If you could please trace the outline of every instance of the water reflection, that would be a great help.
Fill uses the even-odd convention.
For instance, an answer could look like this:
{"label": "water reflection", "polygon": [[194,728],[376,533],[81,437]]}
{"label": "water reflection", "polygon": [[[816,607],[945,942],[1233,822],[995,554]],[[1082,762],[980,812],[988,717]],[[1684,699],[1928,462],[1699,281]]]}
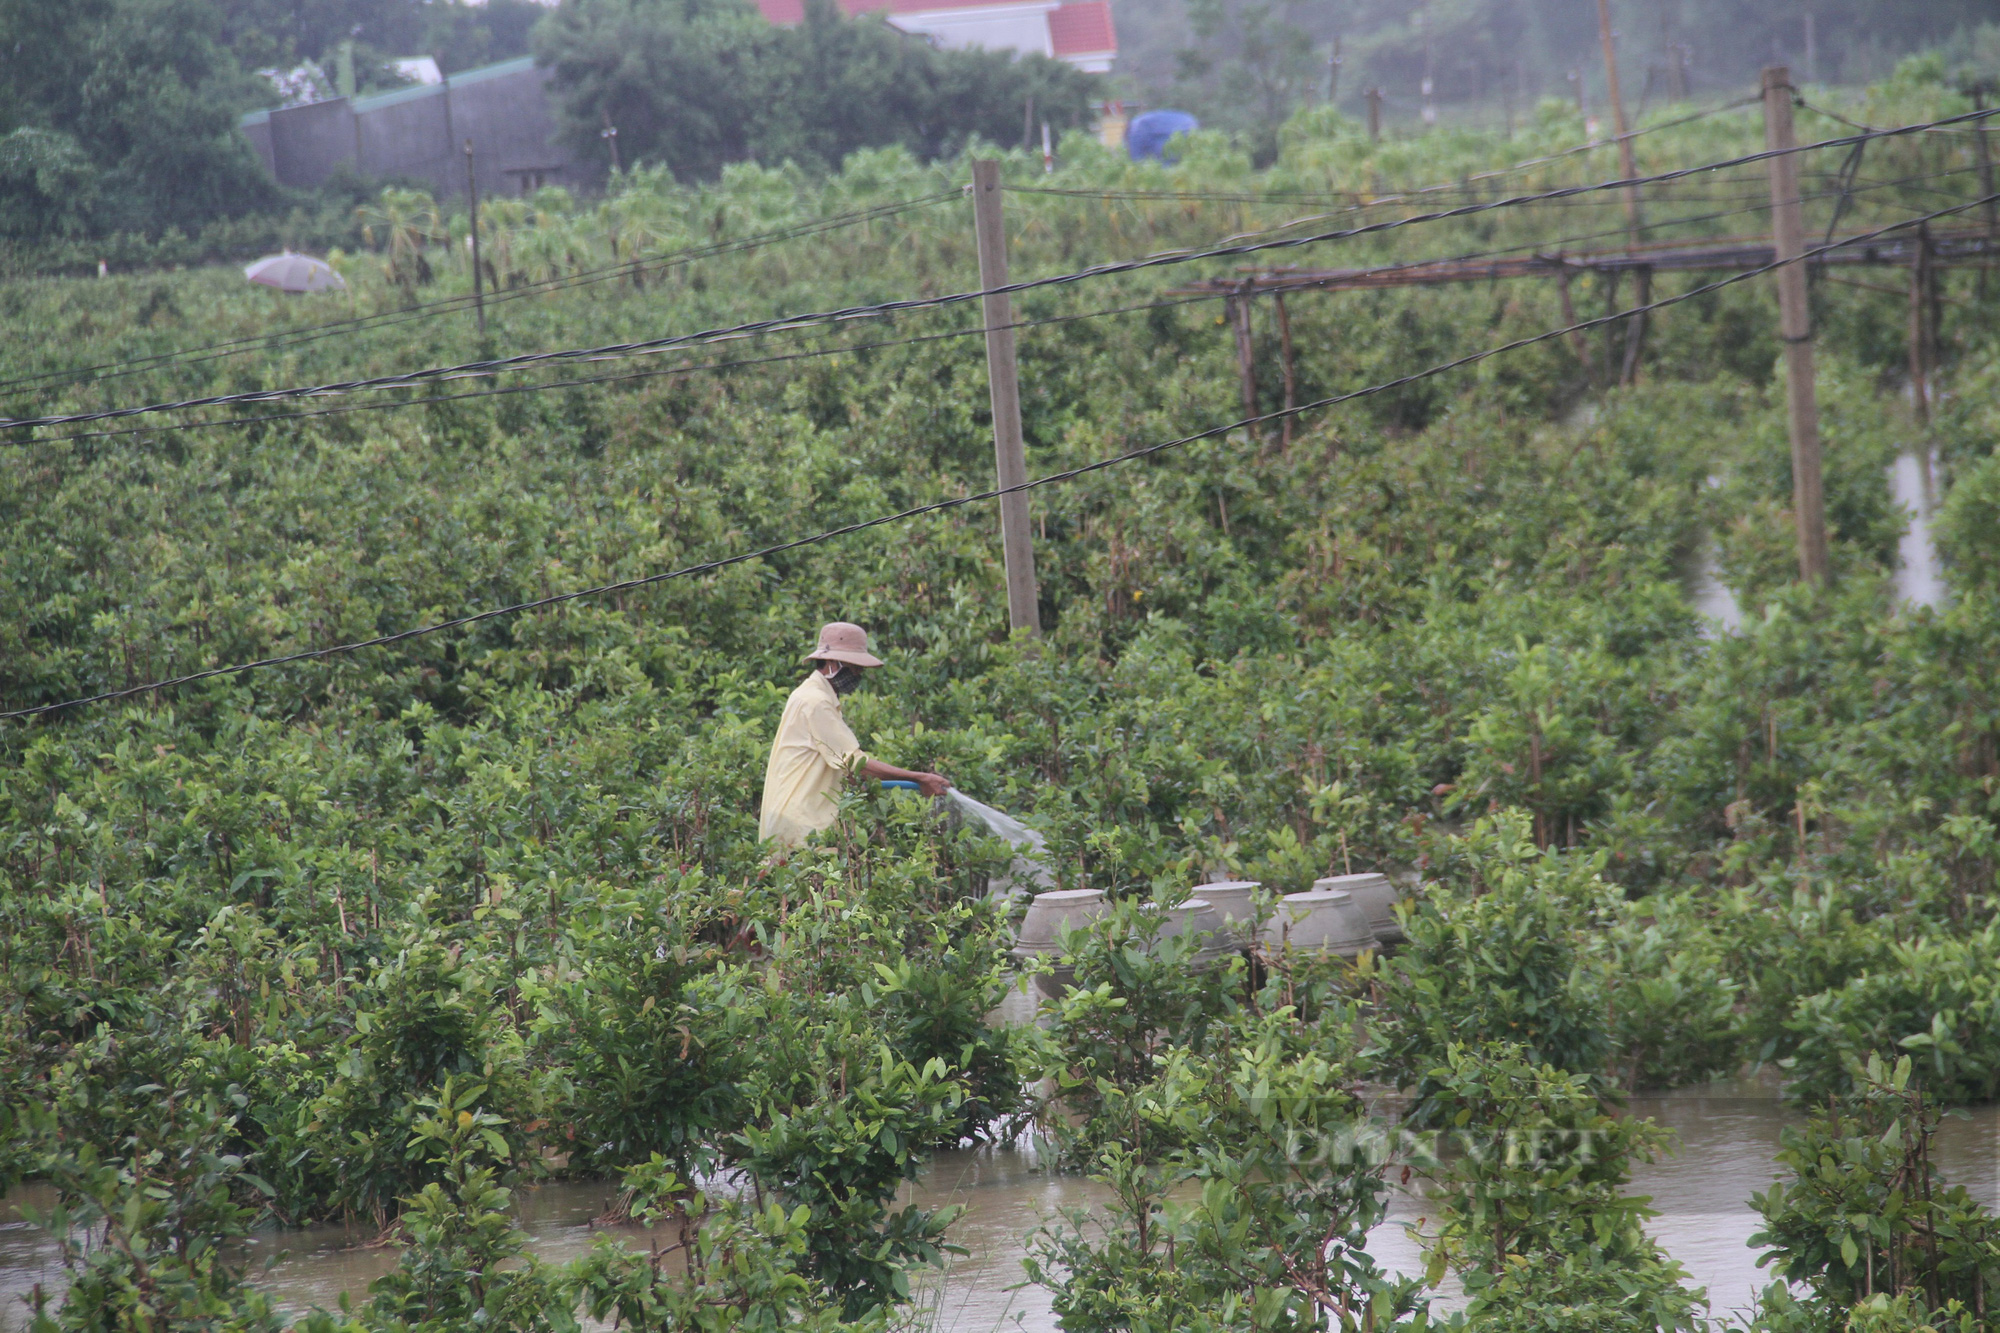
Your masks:
{"label": "water reflection", "polygon": [[1932,458],[1927,448],[1923,453],[1899,455],[1890,471],[1892,497],[1910,516],[1899,543],[1896,585],[1900,601],[1919,606],[1937,606],[1945,600],[1946,590],[1932,538],[1931,522],[1936,506]]}
{"label": "water reflection", "polygon": [[1742,611],[1733,592],[1720,578],[1715,544],[1712,537],[1704,535],[1689,561],[1685,574],[1688,598],[1697,614],[1703,618],[1703,635],[1710,638],[1735,632],[1742,624]]}

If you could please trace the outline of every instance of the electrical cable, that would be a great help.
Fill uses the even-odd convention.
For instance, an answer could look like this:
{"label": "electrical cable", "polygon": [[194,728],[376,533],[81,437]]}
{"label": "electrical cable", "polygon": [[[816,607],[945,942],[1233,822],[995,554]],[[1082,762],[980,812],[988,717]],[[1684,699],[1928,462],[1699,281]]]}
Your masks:
{"label": "electrical cable", "polygon": [[[505,386],[468,392],[344,405],[321,409],[100,430],[37,438],[28,443],[55,444],[137,435],[277,423],[590,386],[621,383],[677,375],[726,371],[984,335],[986,328],[978,326],[910,337],[731,361]],[[1362,274],[1387,274],[1425,265],[1474,261],[1527,251],[1559,251],[1574,243],[1630,235],[1630,226],[1619,227],[1450,256],[1404,261],[1358,271]],[[1203,293],[1069,314],[1018,320],[1001,327],[1020,330],[1169,308],[1224,298],[1228,293]],[[1659,219],[1641,224],[1646,232],[1770,210],[1768,197],[1754,205],[1685,218]],[[1317,289],[1321,281],[1302,279],[1297,283],[1260,287],[1258,295],[1280,295]],[[1808,201],[1834,196],[1829,192],[1803,197]]]}
{"label": "electrical cable", "polygon": [[[1839,113],[1813,104],[1795,91],[1793,99],[1794,105],[1856,130],[1865,131],[1873,128]],[[1968,130],[1948,129],[1941,125],[1928,126],[1926,132],[1953,133],[1978,133],[1978,126]]]}
{"label": "electrical cable", "polygon": [[1699,174],[1832,147],[1847,147],[1860,140],[1918,133],[1934,124],[1948,124],[2000,115],[1998,107],[1970,112],[1938,121],[1761,152],[1646,176],[1612,180],[1499,199],[1328,232],[1191,251],[1173,251],[985,289],[923,298],[914,298],[750,322],[696,333],[594,347],[530,353],[344,382],[227,394],[92,412],[0,419],[0,428],[40,428],[229,404],[273,401],[401,387],[437,380],[481,375],[518,366],[657,353],[670,348],[787,329],[967,303],[988,296],[1031,291],[1103,277],[1204,260],[1233,257],[1270,250],[1298,248],[1534,203],[1687,178]]}
{"label": "electrical cable", "polygon": [[963,195],[957,187],[925,196],[831,216],[727,241],[718,241],[516,286],[476,298],[470,292],[402,308],[98,365],[43,372],[0,382],[0,391],[57,381],[61,383],[97,383],[172,366],[189,365],[253,351],[273,351],[301,345],[342,332],[376,329],[473,309],[481,300],[487,306],[641,273],[661,271],[700,259],[711,258],[893,217]]}
{"label": "electrical cable", "polygon": [[[1832,247],[1817,247],[1792,258],[1775,260],[1672,296],[1496,345],[1387,381],[1271,412],[1257,414],[1022,482],[937,501],[831,528],[811,535],[657,573],[473,612],[443,621],[354,642],[252,660],[45,705],[0,712],[0,721],[22,720],[268,668],[337,657],[584,599],[639,589],[825,543],[839,537],[1069,481],[1235,431],[1254,428],[1394,390],[1501,355],[1676,305],[1798,262],[1804,262]],[[1842,243],[1864,241],[1981,206],[1995,195],[1900,221]]]}
{"label": "electrical cable", "polygon": [[[1702,221],[1743,212],[1768,211],[1770,207],[1767,184],[1764,189],[1717,199],[1712,196],[1648,197],[1648,208],[1695,202],[1745,202],[1745,206],[1734,210],[1682,219],[1671,219],[1662,225],[1675,225]],[[1962,166],[1885,181],[1864,183],[1862,190],[1897,187],[1922,188],[1918,183],[1971,172],[1976,167]],[[1224,238],[1231,241],[1254,236],[1272,234],[1320,220],[1329,215],[1319,214]],[[1842,191],[1838,188],[1801,195],[1801,204],[1841,197]],[[1605,205],[1623,204],[1621,199],[1606,198],[1589,202]],[[1631,230],[1629,224],[1617,232],[1596,234],[1628,234]],[[1643,224],[1640,231],[1652,231],[1656,224]],[[1847,194],[1858,193],[1849,181]],[[1835,184],[1839,186],[1841,178],[1836,173]]]}

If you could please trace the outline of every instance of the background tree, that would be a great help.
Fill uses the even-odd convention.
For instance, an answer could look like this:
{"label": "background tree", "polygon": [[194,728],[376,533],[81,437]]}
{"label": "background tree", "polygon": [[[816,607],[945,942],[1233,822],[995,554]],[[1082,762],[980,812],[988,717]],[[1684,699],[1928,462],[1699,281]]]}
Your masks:
{"label": "background tree", "polygon": [[[62,135],[102,176],[101,200],[89,215],[96,228],[154,231],[196,227],[208,219],[272,205],[277,198],[248,144],[236,131],[236,116],[259,102],[259,85],[237,65],[224,45],[221,13],[205,0],[87,0],[76,6],[48,6],[10,0],[0,12],[0,46],[16,54],[0,66],[0,132],[29,127]],[[60,142],[45,139],[46,157],[66,154]]]}
{"label": "background tree", "polygon": [[1049,58],[979,50],[940,50],[875,18],[848,19],[828,0],[813,0],[801,25],[776,29],[745,0],[578,0],[555,11],[534,37],[537,56],[553,69],[565,132],[580,151],[604,152],[599,136],[607,118],[618,127],[623,161],[663,163],[680,179],[711,179],[728,163],[749,159],[831,170],[856,149],[900,145],[924,160],[952,154],[974,138],[1009,144],[1019,142],[1031,96],[1035,118],[1058,132],[1088,123],[1097,80]]}

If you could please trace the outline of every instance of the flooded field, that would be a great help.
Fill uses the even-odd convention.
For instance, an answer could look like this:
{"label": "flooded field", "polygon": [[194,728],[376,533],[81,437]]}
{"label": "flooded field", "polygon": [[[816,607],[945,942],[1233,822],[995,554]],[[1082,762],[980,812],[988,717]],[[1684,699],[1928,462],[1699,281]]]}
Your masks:
{"label": "flooded field", "polygon": [[[1706,1286],[1714,1315],[1745,1309],[1768,1279],[1747,1242],[1759,1224],[1747,1198],[1775,1179],[1780,1130],[1795,1117],[1780,1103],[1776,1081],[1767,1077],[1725,1081],[1664,1095],[1634,1097],[1630,1109],[1676,1131],[1678,1152],[1636,1173],[1633,1193],[1649,1195],[1659,1213],[1650,1229],[1698,1285]],[[929,1205],[960,1203],[968,1208],[951,1237],[969,1251],[925,1287],[932,1328],[957,1333],[1056,1328],[1044,1291],[1024,1284],[1020,1261],[1026,1236],[1061,1207],[1090,1207],[1101,1195],[1090,1181],[1043,1172],[1031,1146],[943,1152],[909,1197]],[[394,1249],[368,1246],[366,1234],[323,1228],[261,1238],[258,1248],[278,1257],[260,1281],[289,1311],[336,1306],[342,1293],[363,1300],[369,1282],[397,1262]],[[595,1182],[545,1185],[520,1192],[520,1216],[538,1255],[559,1262],[584,1252],[600,1232],[591,1222],[609,1203],[609,1186]],[[2000,1108],[1985,1107],[1944,1119],[1935,1155],[1946,1178],[1963,1184],[1986,1206],[2000,1205]],[[12,1333],[27,1326],[25,1299],[38,1282],[54,1295],[63,1281],[52,1243],[10,1207],[0,1230],[0,1330]],[[1422,1197],[1400,1192],[1393,1197],[1392,1218],[1374,1234],[1370,1250],[1387,1269],[1412,1274],[1421,1268],[1421,1248],[1407,1231],[1425,1215]],[[643,1229],[628,1226],[615,1233],[636,1246],[648,1243]],[[9,1202],[46,1203],[31,1190]],[[1449,1289],[1439,1303],[1453,1304]]]}

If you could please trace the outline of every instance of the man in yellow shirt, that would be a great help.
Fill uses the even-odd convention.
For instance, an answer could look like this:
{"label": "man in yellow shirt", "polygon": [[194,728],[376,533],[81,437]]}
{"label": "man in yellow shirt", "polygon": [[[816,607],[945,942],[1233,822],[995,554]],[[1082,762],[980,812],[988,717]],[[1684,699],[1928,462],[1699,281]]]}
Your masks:
{"label": "man in yellow shirt", "polygon": [[761,811],[760,838],[785,846],[801,846],[811,834],[831,826],[837,818],[837,794],[850,774],[915,782],[927,796],[941,795],[952,785],[937,773],[909,771],[878,761],[864,752],[843,717],[840,699],[859,685],[864,671],[884,664],[869,652],[865,629],[852,623],[836,622],[823,626],[817,646],[808,657],[815,670],[789,696],[768,762]]}

